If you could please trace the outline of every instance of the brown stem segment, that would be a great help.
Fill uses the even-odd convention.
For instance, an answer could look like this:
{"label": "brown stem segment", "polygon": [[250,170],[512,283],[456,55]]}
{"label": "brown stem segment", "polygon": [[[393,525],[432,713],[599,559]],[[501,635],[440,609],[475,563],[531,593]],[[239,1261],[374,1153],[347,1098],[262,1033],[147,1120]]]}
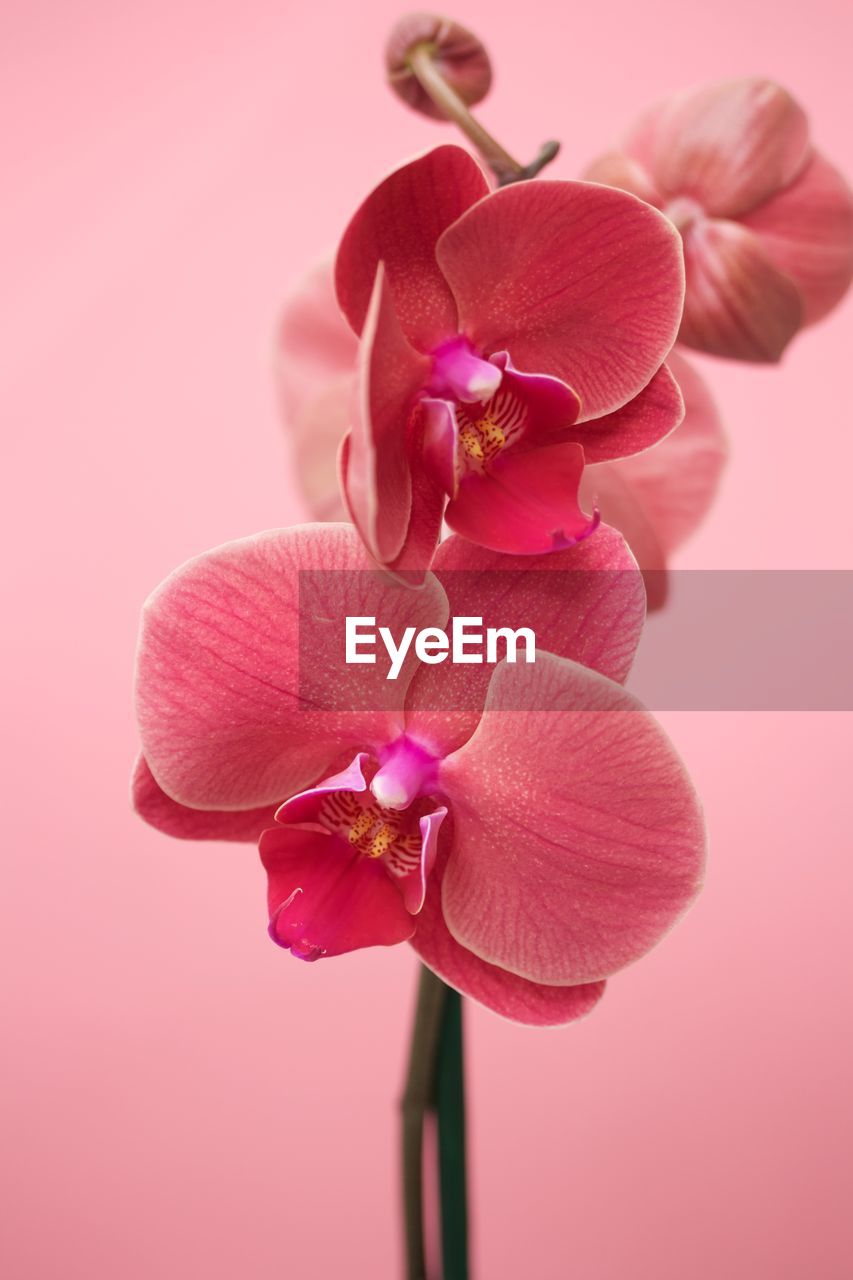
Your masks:
{"label": "brown stem segment", "polygon": [[435,1092],[436,1065],[447,992],[445,984],[427,968],[422,966],[406,1082],[400,1105],[402,1124],[403,1197],[407,1280],[427,1280],[424,1240],[423,1205],[423,1131],[426,1112],[432,1106]]}
{"label": "brown stem segment", "polygon": [[463,100],[442,76],[434,57],[434,48],[428,41],[413,45],[407,56],[408,64],[421,86],[445,117],[454,122],[476,147],[496,177],[499,187],[533,177],[557,155],[560,143],[548,142],[542,147],[538,156],[530,165],[524,166],[512,157],[473,116]]}

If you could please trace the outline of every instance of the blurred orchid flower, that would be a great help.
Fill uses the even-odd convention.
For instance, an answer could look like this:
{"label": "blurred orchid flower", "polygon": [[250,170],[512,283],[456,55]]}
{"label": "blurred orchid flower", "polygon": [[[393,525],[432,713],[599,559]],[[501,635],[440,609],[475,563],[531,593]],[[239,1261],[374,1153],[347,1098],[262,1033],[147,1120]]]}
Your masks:
{"label": "blurred orchid flower", "polygon": [[338,303],[360,342],[358,383],[341,457],[344,493],[354,522],[376,562],[392,570],[428,568],[443,521],[473,543],[511,554],[538,554],[569,546],[593,532],[598,517],[582,512],[577,494],[584,463],[626,456],[649,446],[675,428],[684,411],[677,384],[663,363],[676,335],[684,296],[680,241],[670,222],[642,201],[590,183],[527,181],[490,193],[481,170],[466,151],[442,145],[390,174],[363,202],[343,236],[334,269]]}
{"label": "blurred orchid flower", "polygon": [[[716,493],[728,449],[715,403],[699,374],[683,356],[673,351],[666,361],[684,396],[685,416],[679,427],[650,449],[625,459],[594,463],[585,468],[579,492],[581,506],[600,509],[602,519],[622,532],[646,577],[650,609],[662,605],[666,590],[665,570],[671,556],[702,521]],[[284,308],[277,340],[277,379],[282,417],[294,456],[295,470],[313,519],[344,519],[346,512],[339,485],[336,458],[347,424],[347,416],[355,385],[358,341],[341,316],[335,298],[331,264],[323,261],[304,277]]]}
{"label": "blurred orchid flower", "polygon": [[[305,960],[409,940],[426,963],[450,984],[508,1017],[532,1024],[562,1023],[586,1013],[601,996],[606,977],[643,954],[666,932],[699,890],[705,835],[695,793],[676,754],[654,719],[622,687],[643,623],[641,579],[620,535],[603,525],[595,539],[543,558],[508,559],[451,537],[437,550],[436,569],[415,592],[374,569],[352,526],[328,524],[266,533],[208,552],[177,571],[152,595],[144,610],[137,670],[137,707],[143,749],[134,778],[135,807],[146,820],[167,833],[193,839],[258,840],[269,883],[270,932],[275,941]],[[344,617],[372,613],[391,628],[440,626],[464,610],[504,624],[532,626],[540,645],[533,665],[423,666],[408,660],[393,687],[377,666],[358,666],[352,707],[332,708],[323,699],[339,679]],[[305,571],[322,571],[311,605],[311,663],[299,663],[300,583]]]}
{"label": "blurred orchid flower", "polygon": [[629,458],[594,464],[585,469],[580,491],[581,499],[599,508],[602,518],[622,533],[644,574],[649,611],[662,607],[668,592],[667,568],[674,553],[702,523],[716,495],[729,450],[718,410],[706,385],[693,366],[679,352],[671,352],[667,362],[679,385],[686,405],[683,421],[668,437],[650,449]]}
{"label": "blurred orchid flower", "polygon": [[819,320],[837,304],[853,279],[853,194],[836,169],[811,145],[806,114],[786,90],[766,79],[751,78],[720,82],[685,92],[657,104],[642,116],[619,150],[602,156],[587,169],[586,178],[630,191],[664,211],[681,231],[684,243],[687,290],[679,340],[687,345],[709,353],[750,361],[776,361],[801,327]]}

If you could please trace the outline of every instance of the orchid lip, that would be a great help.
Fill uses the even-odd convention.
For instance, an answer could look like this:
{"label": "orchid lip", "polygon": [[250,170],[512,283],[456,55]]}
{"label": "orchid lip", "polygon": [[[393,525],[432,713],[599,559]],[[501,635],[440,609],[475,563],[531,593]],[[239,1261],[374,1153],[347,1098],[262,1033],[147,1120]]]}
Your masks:
{"label": "orchid lip", "polygon": [[433,354],[433,370],[428,390],[431,395],[448,396],[464,403],[474,403],[487,401],[495,394],[502,381],[502,371],[494,364],[476,354],[468,340],[463,337],[456,337],[438,347]]}
{"label": "orchid lip", "polygon": [[[427,797],[437,781],[438,759],[417,741],[403,734],[372,758],[360,751],[348,767],[287,801],[278,811],[277,826],[261,834],[260,853],[270,878],[270,938],[299,959],[310,962],[360,946],[403,941],[415,927],[410,921],[423,909],[428,880],[437,856],[439,833],[449,809]],[[378,764],[369,787],[367,779]]]}
{"label": "orchid lip", "polygon": [[552,534],[553,550],[562,550],[571,548],[591,536],[598,529],[601,522],[601,512],[596,506],[588,525],[579,534],[567,537],[562,530],[555,530]]}

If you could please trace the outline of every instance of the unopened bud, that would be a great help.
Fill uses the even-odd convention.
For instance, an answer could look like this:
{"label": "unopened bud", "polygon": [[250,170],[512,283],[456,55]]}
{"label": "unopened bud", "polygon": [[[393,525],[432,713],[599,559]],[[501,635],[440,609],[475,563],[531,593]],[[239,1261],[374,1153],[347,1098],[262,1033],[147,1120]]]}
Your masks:
{"label": "unopened bud", "polygon": [[385,59],[391,88],[412,108],[435,119],[445,119],[445,115],[421,85],[411,66],[411,53],[418,48],[427,49],[440,75],[464,103],[469,107],[481,101],[487,94],[491,84],[492,74],[490,61],[484,45],[474,34],[450,19],[424,13],[415,13],[402,17],[392,30],[386,49]]}

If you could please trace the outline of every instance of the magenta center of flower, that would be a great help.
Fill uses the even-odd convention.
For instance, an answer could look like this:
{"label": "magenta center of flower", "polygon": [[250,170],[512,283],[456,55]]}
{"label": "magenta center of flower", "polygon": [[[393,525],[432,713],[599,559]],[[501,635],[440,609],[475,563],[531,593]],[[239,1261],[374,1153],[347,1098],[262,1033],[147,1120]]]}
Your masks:
{"label": "magenta center of flower", "polygon": [[389,809],[398,810],[408,808],[417,797],[425,795],[434,790],[437,782],[438,759],[418,742],[404,733],[380,752],[380,767],[371,780],[370,790],[378,802]]}
{"label": "magenta center of flower", "polygon": [[476,354],[468,340],[462,337],[456,337],[441,345],[433,354],[433,368],[428,390],[429,395],[446,397],[465,404],[473,404],[489,400],[496,392],[502,381],[502,372],[496,365]]}

